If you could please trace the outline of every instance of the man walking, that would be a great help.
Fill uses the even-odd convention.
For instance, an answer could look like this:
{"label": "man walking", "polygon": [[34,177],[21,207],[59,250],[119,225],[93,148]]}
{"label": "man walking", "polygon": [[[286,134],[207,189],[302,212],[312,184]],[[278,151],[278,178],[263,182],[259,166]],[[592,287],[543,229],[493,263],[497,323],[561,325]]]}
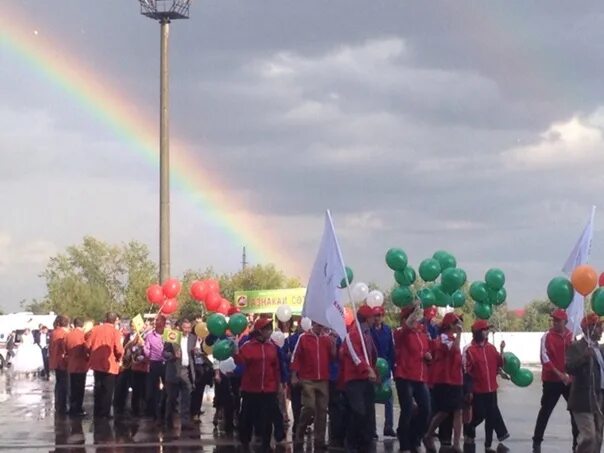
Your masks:
{"label": "man walking", "polygon": [[304,442],[304,436],[307,428],[311,423],[314,416],[314,446],[316,451],[326,449],[325,435],[326,431],[327,414],[329,399],[329,361],[336,359],[336,346],[331,337],[323,333],[323,326],[314,322],[311,329],[301,335],[294,350],[291,362],[291,385],[300,385],[302,389],[302,408],[300,418],[295,435],[295,442],[300,444]]}
{"label": "man walking", "polygon": [[49,339],[48,330],[46,326],[40,324],[38,331],[34,331],[34,343],[38,345],[40,348],[43,360],[43,364],[44,368],[43,373],[41,377],[46,380],[49,380],[49,358],[48,351]]}
{"label": "man walking", "polygon": [[155,325],[154,329],[146,335],[143,348],[145,357],[149,360],[149,371],[147,375],[147,381],[145,394],[147,399],[146,415],[153,418],[158,422],[162,421],[161,414],[162,392],[160,384],[165,387],[165,367],[164,350],[163,333],[165,329],[166,321],[164,315],[158,315],[155,320]]}
{"label": "man walking", "polygon": [[[565,369],[565,356],[567,348],[572,342],[573,336],[570,330],[566,327],[568,319],[567,313],[562,309],[556,309],[552,314],[552,328],[543,335],[541,342],[542,383],[543,387],[540,410],[538,414],[533,437],[533,453],[540,453],[545,431],[550,417],[561,396],[568,402],[571,380]],[[576,447],[577,439],[577,427],[571,414],[571,421],[573,440],[573,451]]]}
{"label": "man walking", "polygon": [[122,342],[122,336],[115,326],[118,317],[116,313],[107,312],[104,323],[93,328],[86,344],[90,354],[90,367],[94,372],[94,416],[102,418],[111,418],[110,414],[113,398],[116,377],[119,371],[119,363],[121,360],[124,352]]}
{"label": "man walking", "polygon": [[88,352],[86,345],[83,329],[83,321],[79,318],[75,318],[73,322],[74,329],[67,334],[65,338],[65,345],[67,356],[67,370],[69,374],[70,392],[70,397],[69,414],[72,416],[85,416],[86,414],[83,408],[86,374],[88,370]]}
{"label": "man walking", "polygon": [[[390,368],[390,375],[394,367],[394,351],[393,334],[391,328],[383,322],[385,313],[384,308],[380,306],[373,309],[375,317],[374,325],[371,329],[371,334],[374,342],[377,349],[378,357],[385,359],[388,363]],[[385,415],[385,422],[383,432],[384,437],[397,437],[393,429],[393,401],[392,396],[384,403]],[[390,386],[390,377],[389,375],[387,382]],[[373,436],[377,438],[377,429]]]}
{"label": "man walking", "polygon": [[582,320],[581,325],[584,335],[581,339],[572,343],[566,350],[566,370],[573,378],[570,390],[568,405],[578,429],[577,447],[574,453],[589,453],[600,452],[601,448],[604,419],[602,409],[602,392],[604,388],[604,361],[601,350],[598,344],[602,334],[602,323],[596,314],[591,313]]}
{"label": "man walking", "polygon": [[67,411],[67,403],[69,391],[69,380],[67,366],[65,343],[65,338],[68,331],[69,320],[66,316],[60,315],[55,320],[49,350],[49,369],[55,371],[55,409],[58,415],[66,415]]}
{"label": "man walking", "polygon": [[197,337],[191,333],[192,329],[191,322],[187,319],[183,319],[180,323],[181,336],[179,343],[171,343],[172,349],[166,364],[167,401],[166,414],[166,423],[169,427],[173,427],[173,415],[177,410],[178,403],[180,399],[180,411],[181,429],[191,429],[191,395],[195,378],[195,371],[194,352],[197,342]]}

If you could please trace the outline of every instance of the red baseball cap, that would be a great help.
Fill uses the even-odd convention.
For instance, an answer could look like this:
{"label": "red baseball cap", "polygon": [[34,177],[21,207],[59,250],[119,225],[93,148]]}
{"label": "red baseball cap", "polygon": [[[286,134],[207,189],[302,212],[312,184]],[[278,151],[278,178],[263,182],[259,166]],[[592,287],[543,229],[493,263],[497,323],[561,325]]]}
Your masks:
{"label": "red baseball cap", "polygon": [[409,305],[407,306],[402,308],[400,313],[401,319],[405,319],[409,317],[415,310],[415,305]]}
{"label": "red baseball cap", "polygon": [[584,329],[590,326],[594,326],[600,324],[602,322],[599,316],[594,313],[589,313],[591,314],[586,315],[581,322],[581,326],[583,330]]}
{"label": "red baseball cap", "polygon": [[477,320],[472,324],[471,329],[474,332],[476,332],[484,330],[489,330],[492,326],[485,320]]}
{"label": "red baseball cap", "polygon": [[444,317],[442,321],[441,326],[444,330],[445,329],[460,321],[459,317],[456,313],[452,312],[448,312]]}
{"label": "red baseball cap", "polygon": [[429,307],[424,309],[424,317],[429,320],[433,319],[437,314],[437,308],[435,307]]}
{"label": "red baseball cap", "polygon": [[552,312],[551,317],[558,320],[568,321],[568,316],[565,310],[563,309],[557,309]]}
{"label": "red baseball cap", "polygon": [[373,308],[373,315],[375,316],[384,315],[385,313],[384,308],[380,306]]}
{"label": "red baseball cap", "polygon": [[373,309],[366,304],[360,306],[357,313],[362,317],[366,319],[370,318],[374,316],[374,312]]}
{"label": "red baseball cap", "polygon": [[260,318],[255,321],[254,326],[254,330],[258,331],[261,330],[270,325],[272,328],[272,320],[269,318]]}

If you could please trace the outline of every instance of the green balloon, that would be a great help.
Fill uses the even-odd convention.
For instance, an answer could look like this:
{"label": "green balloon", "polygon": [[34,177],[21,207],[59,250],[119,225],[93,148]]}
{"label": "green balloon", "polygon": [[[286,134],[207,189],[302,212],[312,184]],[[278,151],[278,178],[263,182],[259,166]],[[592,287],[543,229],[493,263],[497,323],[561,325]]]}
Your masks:
{"label": "green balloon", "polygon": [[238,335],[242,333],[246,329],[248,324],[246,316],[240,313],[236,313],[230,317],[228,324],[229,328],[233,334]]}
{"label": "green balloon", "polygon": [[485,275],[485,280],[488,287],[496,291],[504,287],[505,282],[505,276],[502,270],[496,268],[492,268],[487,271]]}
{"label": "green balloon", "polygon": [[408,259],[406,253],[402,249],[396,248],[392,248],[387,251],[386,258],[386,262],[389,268],[396,271],[403,271],[406,267],[408,263]]}
{"label": "green balloon", "polygon": [[520,368],[516,373],[511,376],[511,379],[513,383],[520,387],[526,387],[530,385],[533,381],[533,373],[529,370],[525,368]]}
{"label": "green balloon", "polygon": [[503,352],[503,369],[507,374],[511,376],[515,375],[518,371],[520,369],[521,365],[520,361],[516,355],[510,352]]}
{"label": "green balloon", "polygon": [[549,282],[547,289],[547,293],[548,297],[553,304],[559,308],[566,309],[572,301],[574,296],[574,289],[571,282],[567,279],[563,277],[556,277]]}
{"label": "green balloon", "polygon": [[455,259],[453,255],[445,251],[441,251],[434,252],[433,259],[438,261],[442,271],[443,270],[451,268],[455,268],[457,264]]}
{"label": "green balloon", "polygon": [[384,404],[392,398],[392,391],[391,387],[389,383],[383,383],[376,386],[374,395],[374,399],[375,403]]}
{"label": "green balloon", "polygon": [[497,291],[487,286],[488,299],[488,303],[492,305],[496,305],[497,303]]}
{"label": "green balloon", "polygon": [[417,297],[418,297],[422,303],[422,307],[427,307],[435,305],[436,301],[436,298],[434,293],[431,288],[423,288],[417,293]]}
{"label": "green balloon", "polygon": [[451,306],[455,308],[461,308],[465,304],[466,298],[466,297],[463,291],[459,290],[456,290],[451,297],[452,301]]}
{"label": "green balloon", "polygon": [[488,303],[488,293],[486,284],[484,282],[476,281],[471,284],[470,289],[470,294],[471,298],[477,302]]}
{"label": "green balloon", "polygon": [[396,281],[402,286],[408,286],[412,285],[415,281],[417,276],[415,270],[411,266],[407,266],[404,270],[400,271],[395,271],[394,276]]}
{"label": "green balloon", "polygon": [[213,345],[212,353],[213,357],[220,361],[225,360],[232,356],[234,352],[235,348],[233,341],[225,339],[219,340]]}
{"label": "green balloon", "polygon": [[486,303],[476,302],[474,309],[474,313],[476,317],[480,319],[487,320],[491,317],[492,313],[492,307],[491,305]]}
{"label": "green balloon", "polygon": [[394,289],[391,294],[391,298],[394,305],[400,308],[404,307],[412,303],[414,299],[413,293],[410,287],[406,286],[401,286]]}
{"label": "green balloon", "polygon": [[387,379],[390,375],[390,368],[387,360],[383,358],[378,358],[376,362],[376,369],[381,380],[383,380]]}
{"label": "green balloon", "polygon": [[210,333],[216,336],[220,337],[224,335],[226,331],[227,327],[227,323],[226,319],[223,315],[219,314],[212,314],[207,321],[207,327]]}
{"label": "green balloon", "polygon": [[441,286],[437,286],[432,288],[432,292],[434,293],[435,299],[435,305],[439,307],[446,307],[452,305],[452,300],[451,296],[444,291]]}
{"label": "green balloon", "polygon": [[[340,284],[340,288],[346,288],[348,284],[354,282],[353,281],[354,275],[352,270],[350,267],[346,266],[345,268],[347,277],[342,279]],[[348,283],[347,284],[347,279],[348,281]]]}
{"label": "green balloon", "polygon": [[430,258],[422,261],[419,267],[419,272],[420,276],[423,280],[427,282],[431,282],[437,279],[440,274],[441,270],[440,264],[436,259]]}
{"label": "green balloon", "polygon": [[597,288],[591,296],[591,306],[593,311],[599,316],[604,316],[604,290],[601,288]]}
{"label": "green balloon", "polygon": [[451,295],[454,292],[458,289],[462,287],[465,282],[465,273],[461,269],[455,268],[448,268],[443,270],[441,276],[441,285],[444,291]]}
{"label": "green balloon", "polygon": [[497,306],[501,305],[506,301],[507,297],[507,292],[505,288],[501,288],[496,294],[496,299],[494,303],[493,304]]}

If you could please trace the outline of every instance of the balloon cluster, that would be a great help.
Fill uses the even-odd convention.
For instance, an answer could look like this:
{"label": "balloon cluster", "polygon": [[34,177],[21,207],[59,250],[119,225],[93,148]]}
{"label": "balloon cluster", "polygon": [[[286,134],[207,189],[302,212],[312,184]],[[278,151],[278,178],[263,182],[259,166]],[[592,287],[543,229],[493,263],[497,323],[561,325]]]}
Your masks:
{"label": "balloon cluster", "polygon": [[572,301],[576,292],[584,296],[591,295],[591,309],[599,316],[604,316],[604,277],[604,272],[599,278],[595,267],[588,265],[580,265],[573,270],[570,280],[564,277],[555,277],[549,283],[547,289],[547,294],[549,299],[556,307],[564,309],[568,308]]}
{"label": "balloon cluster", "polygon": [[[465,302],[465,295],[461,290],[467,279],[466,271],[457,267],[457,262],[453,255],[445,251],[436,251],[432,257],[421,261],[419,268],[419,275],[424,282],[432,283],[432,286],[422,288],[415,295],[411,287],[417,278],[416,272],[408,263],[407,256],[403,250],[396,248],[390,248],[386,254],[386,263],[394,272],[394,277],[399,286],[393,290],[391,297],[394,305],[402,308],[412,303],[415,297],[419,298],[424,308],[434,306],[445,307],[450,306],[456,308],[462,307]],[[440,283],[435,282],[440,275]]]}
{"label": "balloon cluster", "polygon": [[220,286],[218,281],[213,279],[205,279],[193,281],[190,287],[190,294],[193,299],[200,303],[202,302],[208,312],[220,313],[226,316],[231,306],[230,302],[220,294]]}
{"label": "balloon cluster", "polygon": [[378,358],[376,362],[376,368],[379,379],[379,383],[376,386],[374,394],[374,401],[377,403],[384,404],[392,398],[392,390],[389,382],[388,381],[391,373],[389,364],[387,360],[383,358]]}
{"label": "balloon cluster", "polygon": [[475,302],[474,313],[477,318],[486,320],[490,318],[493,312],[493,306],[497,306],[503,304],[507,297],[507,293],[504,287],[505,283],[505,276],[504,272],[496,268],[492,268],[487,271],[485,275],[485,281],[476,281],[471,284],[470,289],[470,296]]}
{"label": "balloon cluster", "polygon": [[533,374],[530,370],[525,368],[521,368],[521,364],[519,360],[516,355],[510,352],[503,352],[503,360],[504,362],[503,369],[511,378],[512,382],[516,385],[520,387],[526,387],[530,385],[533,381]]}
{"label": "balloon cluster", "polygon": [[178,307],[178,302],[177,297],[181,289],[181,283],[176,279],[167,279],[163,285],[155,284],[150,285],[147,289],[146,292],[147,299],[150,304],[160,306],[160,314],[169,315],[177,311]]}

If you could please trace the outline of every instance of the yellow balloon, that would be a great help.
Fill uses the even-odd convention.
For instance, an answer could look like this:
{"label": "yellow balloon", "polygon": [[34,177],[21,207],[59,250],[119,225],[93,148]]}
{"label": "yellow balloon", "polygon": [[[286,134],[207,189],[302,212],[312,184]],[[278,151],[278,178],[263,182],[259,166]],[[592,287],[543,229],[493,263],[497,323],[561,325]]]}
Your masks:
{"label": "yellow balloon", "polygon": [[197,337],[202,339],[208,336],[209,334],[206,323],[204,322],[200,322],[195,325],[195,329],[194,330]]}
{"label": "yellow balloon", "polygon": [[213,350],[212,346],[207,345],[204,341],[202,344],[202,348],[205,354],[208,355],[212,355]]}

